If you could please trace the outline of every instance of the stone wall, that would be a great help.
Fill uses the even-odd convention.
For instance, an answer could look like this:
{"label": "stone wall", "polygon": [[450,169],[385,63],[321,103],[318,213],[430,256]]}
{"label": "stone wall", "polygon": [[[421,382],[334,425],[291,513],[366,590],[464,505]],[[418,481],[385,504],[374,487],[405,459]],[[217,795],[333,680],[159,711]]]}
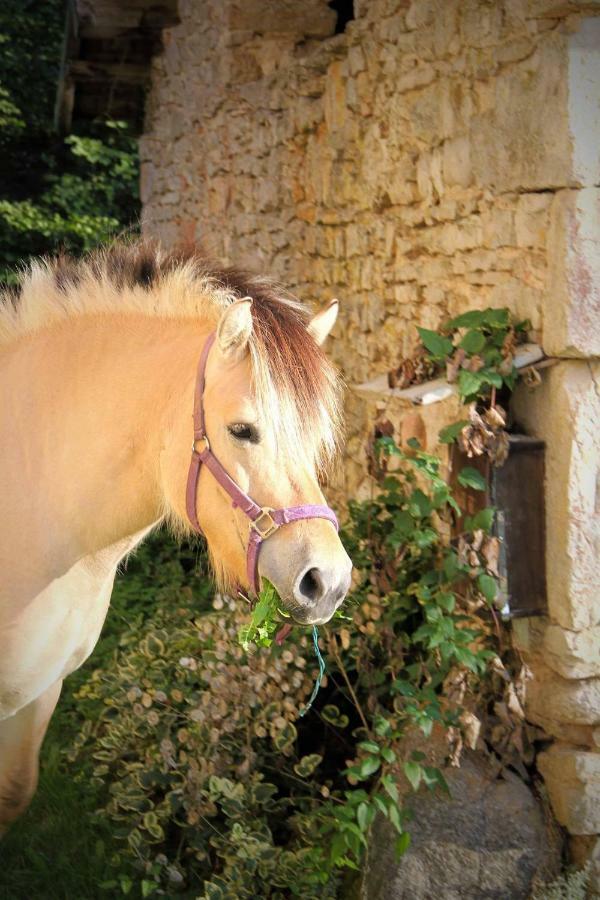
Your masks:
{"label": "stone wall", "polygon": [[[549,617],[518,622],[517,639],[532,669],[528,714],[557,740],[539,760],[558,819],[574,836],[575,857],[596,856],[600,880],[600,703],[600,598],[598,568],[599,369],[593,359],[600,354],[600,110],[600,3],[547,0],[354,0],[355,16],[343,34],[335,35],[335,15],[324,0],[179,0],[181,24],[165,33],[166,52],[155,60],[146,131],[141,143],[144,229],[169,243],[196,238],[210,254],[272,273],[304,298],[319,303],[338,295],[343,309],[330,347],[350,386],[387,370],[412,348],[416,324],[435,328],[444,316],[475,307],[508,305],[519,317],[529,317],[546,353],[561,358],[535,393],[519,392],[514,408],[527,431],[547,441],[547,548]],[[335,486],[340,497],[366,492],[365,437],[383,411],[403,432],[424,431],[432,448],[438,427],[452,416],[452,400],[420,415],[380,392],[367,399],[348,390],[346,462]]]}

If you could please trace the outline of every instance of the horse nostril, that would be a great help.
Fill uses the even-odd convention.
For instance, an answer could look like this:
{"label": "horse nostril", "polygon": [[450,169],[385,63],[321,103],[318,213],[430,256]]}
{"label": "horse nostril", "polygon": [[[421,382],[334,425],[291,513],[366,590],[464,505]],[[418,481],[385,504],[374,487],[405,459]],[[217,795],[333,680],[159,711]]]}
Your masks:
{"label": "horse nostril", "polygon": [[312,602],[318,601],[324,593],[324,588],[322,579],[318,568],[310,568],[303,576],[298,586],[298,590],[301,595]]}

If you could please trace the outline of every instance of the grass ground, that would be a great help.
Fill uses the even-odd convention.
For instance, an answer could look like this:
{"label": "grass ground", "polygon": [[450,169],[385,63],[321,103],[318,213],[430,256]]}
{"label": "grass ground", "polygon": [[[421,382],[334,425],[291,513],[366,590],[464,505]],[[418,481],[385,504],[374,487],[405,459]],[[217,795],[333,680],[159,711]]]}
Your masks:
{"label": "grass ground", "polygon": [[59,716],[49,734],[44,748],[39,788],[30,808],[22,818],[14,824],[0,845],[0,900],[107,900],[107,892],[99,887],[107,878],[107,863],[114,842],[108,824],[94,816],[95,802],[94,794],[85,783],[75,782],[61,758],[60,729],[61,720]]}

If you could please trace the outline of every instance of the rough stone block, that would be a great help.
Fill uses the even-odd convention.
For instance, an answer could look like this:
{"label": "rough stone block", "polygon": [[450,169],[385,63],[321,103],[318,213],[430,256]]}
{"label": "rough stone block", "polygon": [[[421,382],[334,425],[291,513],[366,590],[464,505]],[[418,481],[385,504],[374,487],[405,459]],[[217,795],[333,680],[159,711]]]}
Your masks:
{"label": "rough stone block", "polygon": [[589,187],[578,190],[564,190],[557,193],[552,206],[548,248],[549,273],[545,304],[546,308],[543,337],[544,346],[548,354],[557,356],[588,357],[600,356],[600,188]]}
{"label": "rough stone block", "polygon": [[299,4],[291,0],[253,0],[249,2],[239,2],[239,0],[230,0],[224,5],[230,28],[235,29],[245,29],[257,32],[270,32],[293,33],[299,36],[326,37],[333,34],[336,20],[336,13],[320,0],[312,0]]}
{"label": "rough stone block", "polygon": [[569,680],[561,677],[545,666],[538,662],[533,667],[531,680],[527,683],[526,700],[527,717],[551,734],[559,732],[561,724],[585,726],[592,726],[588,729],[590,737],[594,728],[600,725],[600,678]]}
{"label": "rough stone block", "polygon": [[[564,36],[555,34],[539,44],[535,52],[522,61],[499,69],[495,77],[488,78],[488,86],[493,94],[470,121],[470,132],[474,177],[479,185],[498,191],[528,191],[568,186],[572,179],[571,150],[567,109],[567,56]],[[495,66],[491,59],[489,76],[493,74]]]}
{"label": "rough stone block", "polygon": [[443,149],[443,179],[446,187],[458,186],[464,188],[468,187],[472,180],[472,171],[470,149],[470,145],[468,139],[464,136],[445,141]]}
{"label": "rough stone block", "polygon": [[376,819],[371,832],[368,860],[363,877],[361,896],[367,900],[465,900],[492,898],[499,900],[527,900],[537,880],[548,881],[556,874],[560,865],[560,842],[556,830],[549,827],[543,808],[526,785],[514,776],[498,780],[490,765],[475,754],[465,754],[460,768],[445,771],[451,794],[451,799],[420,793],[406,802],[414,809],[414,817],[408,827],[412,840],[410,848],[399,861],[393,851],[395,835],[391,826],[382,816]]}
{"label": "rough stone block", "polygon": [[600,625],[579,631],[572,631],[551,623],[545,618],[524,618],[513,621],[513,636],[516,646],[525,652],[543,658],[545,664],[563,678],[576,680],[596,677],[600,677]]}
{"label": "rough stone block", "polygon": [[559,822],[573,834],[597,834],[600,830],[600,753],[583,751],[567,745],[554,744],[551,748],[538,756],[537,762],[546,784],[554,812]]}
{"label": "rough stone block", "polygon": [[576,31],[568,36],[568,52],[569,126],[571,137],[573,155],[572,160],[573,173],[579,185],[586,187],[598,186],[600,179],[600,17],[588,17],[580,20]]}
{"label": "rough stone block", "polygon": [[577,632],[573,632],[556,625],[550,625],[545,631],[543,647],[545,660],[552,668],[564,677],[572,679],[580,679],[600,676],[600,625]]}

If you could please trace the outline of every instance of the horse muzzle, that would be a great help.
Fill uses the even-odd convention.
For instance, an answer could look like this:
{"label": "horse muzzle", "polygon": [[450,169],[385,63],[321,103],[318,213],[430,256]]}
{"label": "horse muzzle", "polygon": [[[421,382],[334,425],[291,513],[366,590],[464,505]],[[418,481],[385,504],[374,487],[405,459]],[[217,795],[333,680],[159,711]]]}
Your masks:
{"label": "horse muzzle", "polygon": [[312,566],[307,568],[299,574],[295,581],[291,598],[287,605],[289,612],[297,623],[305,625],[320,625],[329,621],[345,598],[350,588],[352,568],[351,562],[347,556],[345,564],[336,566]]}

